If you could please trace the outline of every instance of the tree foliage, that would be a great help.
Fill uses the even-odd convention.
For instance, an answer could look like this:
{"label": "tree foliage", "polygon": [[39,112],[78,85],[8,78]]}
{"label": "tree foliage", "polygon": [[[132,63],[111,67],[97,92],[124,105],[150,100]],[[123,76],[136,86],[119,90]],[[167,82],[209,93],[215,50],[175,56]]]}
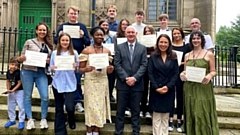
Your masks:
{"label": "tree foliage", "polygon": [[240,15],[238,15],[236,19],[234,20],[236,21],[231,22],[231,26],[229,27],[225,26],[221,26],[219,30],[216,35],[216,44],[221,46],[228,47],[235,45],[236,45],[240,46]]}

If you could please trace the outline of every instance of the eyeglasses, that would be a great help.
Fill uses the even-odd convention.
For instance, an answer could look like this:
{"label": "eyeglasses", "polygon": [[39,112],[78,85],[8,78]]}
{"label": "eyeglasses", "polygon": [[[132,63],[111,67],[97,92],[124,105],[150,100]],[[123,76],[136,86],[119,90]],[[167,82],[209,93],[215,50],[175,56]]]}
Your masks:
{"label": "eyeglasses", "polygon": [[192,22],[191,25],[198,24],[200,23],[198,22]]}

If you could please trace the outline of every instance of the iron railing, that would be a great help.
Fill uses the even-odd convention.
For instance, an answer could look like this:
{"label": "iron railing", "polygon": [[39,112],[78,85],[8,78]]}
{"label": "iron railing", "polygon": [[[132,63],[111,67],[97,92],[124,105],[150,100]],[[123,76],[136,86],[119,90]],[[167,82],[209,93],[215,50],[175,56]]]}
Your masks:
{"label": "iron railing", "polygon": [[[217,75],[213,80],[214,86],[219,87],[230,87],[237,88],[240,81],[240,76],[238,80],[238,76],[237,72],[238,54],[238,46],[227,47],[215,46],[214,55],[215,53],[215,63],[216,67]],[[8,66],[8,62],[11,57],[20,55],[20,52],[24,43],[27,39],[35,37],[35,29],[26,29],[24,30],[20,28],[21,29],[14,28],[13,30],[10,26],[8,29],[5,27],[2,29],[0,29],[0,52],[1,50],[0,60],[1,64],[0,65],[0,74],[4,74],[7,72]],[[52,35],[54,38],[55,32],[53,30]],[[238,82],[239,79],[239,83]]]}

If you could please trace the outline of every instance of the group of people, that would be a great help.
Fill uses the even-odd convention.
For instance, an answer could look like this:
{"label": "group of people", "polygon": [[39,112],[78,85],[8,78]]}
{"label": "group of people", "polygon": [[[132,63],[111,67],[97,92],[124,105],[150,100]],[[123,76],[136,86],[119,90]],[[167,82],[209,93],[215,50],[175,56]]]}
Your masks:
{"label": "group of people", "polygon": [[[48,78],[46,74],[48,71],[54,73],[52,84],[52,88],[55,101],[55,112],[54,129],[56,135],[67,135],[66,121],[70,129],[76,129],[75,114],[75,110],[85,113],[86,135],[98,135],[101,128],[106,124],[106,120],[111,121],[111,113],[110,102],[117,102],[117,109],[114,135],[122,135],[124,130],[124,123],[125,115],[131,115],[132,135],[140,135],[140,117],[145,117],[152,118],[153,135],[166,135],[174,129],[173,115],[175,106],[174,103],[175,97],[177,100],[177,122],[176,126],[178,132],[185,132],[190,135],[219,135],[216,108],[216,106],[211,79],[216,75],[212,41],[210,36],[200,30],[201,24],[199,19],[193,18],[190,24],[192,31],[186,38],[181,28],[174,28],[171,30],[168,26],[168,14],[163,14],[159,16],[160,28],[155,31],[153,26],[143,24],[144,14],[143,10],[135,13],[136,22],[131,25],[127,19],[116,21],[117,10],[116,6],[110,5],[107,9],[108,19],[100,20],[99,26],[92,28],[90,32],[92,39],[90,40],[86,26],[78,21],[79,9],[73,5],[69,7],[67,13],[69,21],[61,25],[58,29],[54,42],[57,50],[53,50],[52,38],[50,35],[50,28],[44,23],[39,23],[36,27],[36,33],[37,37],[26,41],[20,56],[12,58],[9,63],[9,70],[7,73],[7,77],[8,109],[9,116],[10,120],[5,124],[6,129],[16,124],[15,106],[19,105],[19,122],[18,129],[24,129],[25,112],[28,120],[26,127],[27,130],[35,129],[35,121],[32,116],[31,103],[32,94],[34,83],[39,92],[41,100],[41,116],[40,129],[48,129],[47,116],[49,99],[48,90]],[[47,54],[46,67],[39,67],[22,64],[21,72],[18,64],[24,62],[27,58],[25,55],[27,51],[43,52]],[[200,83],[188,81],[186,69],[188,66],[206,68],[206,75]],[[149,47],[142,45],[137,37],[138,33],[145,35],[152,35],[156,32],[162,32],[171,31],[172,35],[162,34],[157,38],[156,43]],[[109,61],[108,67],[98,69],[90,64],[90,54],[107,54]],[[73,56],[72,70],[57,70],[56,61],[56,56]],[[69,33],[64,32],[64,25],[79,26],[79,38],[72,38]],[[103,47],[103,43],[112,43],[115,50],[113,55],[107,48]],[[81,79],[83,73],[84,75],[84,97],[81,88]],[[119,44],[117,38],[126,38],[125,42]],[[116,79],[116,100],[113,95],[113,91],[115,84]],[[178,56],[176,52],[182,52],[182,57],[179,63]],[[65,108],[67,112],[67,118],[65,118],[64,112]],[[84,109],[81,102],[84,99]],[[184,120],[182,116],[184,113]]]}

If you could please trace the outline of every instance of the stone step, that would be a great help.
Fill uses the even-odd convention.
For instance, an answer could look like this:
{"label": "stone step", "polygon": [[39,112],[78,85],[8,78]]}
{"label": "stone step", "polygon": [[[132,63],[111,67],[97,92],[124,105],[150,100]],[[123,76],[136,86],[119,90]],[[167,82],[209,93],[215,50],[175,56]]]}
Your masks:
{"label": "stone step", "polygon": [[[223,110],[221,108],[217,107],[217,112],[218,116],[227,117],[239,117],[240,119],[240,112],[236,110],[228,110],[227,108]],[[41,101],[40,100],[39,98],[33,97],[32,100],[32,105],[35,106],[40,106]],[[0,104],[5,104],[6,106],[7,102],[7,96],[5,95],[0,95]],[[116,102],[112,102],[110,103],[111,107],[111,110],[116,110],[117,108]],[[54,107],[54,101],[53,97],[50,97],[49,107]],[[83,100],[82,103],[84,104]]]}
{"label": "stone step", "polygon": [[[31,135],[53,135],[54,133],[54,122],[50,121],[48,121],[49,128],[46,130],[41,130],[39,125],[40,121],[36,121],[35,123],[36,129],[34,130],[29,131],[25,129],[21,131],[20,132],[17,128],[17,124],[13,126],[8,129],[4,128],[4,125],[6,121],[5,119],[0,119],[0,134],[9,134],[26,135],[26,134]],[[76,125],[76,129],[72,130],[68,128],[67,127],[68,133],[70,135],[85,135],[86,133],[86,127],[84,123],[82,122],[77,122]],[[103,135],[113,135],[114,133],[114,124],[108,124],[105,124],[103,128],[100,129],[100,134]],[[152,135],[152,127],[148,125],[141,125],[141,135]],[[124,133],[124,135],[131,135],[132,131],[131,126],[130,124],[125,124]],[[177,133],[176,131],[169,133],[169,135],[182,135],[181,133]],[[25,120],[25,124],[27,123]]]}
{"label": "stone step", "polygon": [[[41,130],[39,124],[40,123],[39,121],[35,121],[36,130],[31,130],[30,131],[25,129],[20,131],[20,130],[17,129],[17,124],[9,128],[4,128],[4,124],[6,123],[6,119],[0,119],[0,134],[3,135],[45,135],[54,135],[54,122],[50,121],[48,121],[49,128],[46,130]],[[86,134],[86,130],[85,125],[83,122],[77,122],[76,125],[76,129],[74,130],[70,130],[68,127],[67,130],[68,134],[71,135],[84,135]],[[114,124],[105,124],[103,128],[100,129],[100,134],[103,135],[113,135],[114,131]],[[220,129],[220,135],[240,135],[240,130],[230,129]],[[152,135],[152,127],[147,125],[141,125],[141,135]],[[131,135],[132,131],[131,126],[130,124],[125,124],[124,133],[124,135]],[[169,132],[169,135],[186,135],[183,133],[177,133],[175,128],[174,132]],[[27,122],[28,121],[25,121],[25,125]]]}
{"label": "stone step", "polygon": [[[240,130],[240,117],[225,117],[219,116],[218,118],[219,128],[226,129],[236,129]],[[41,119],[40,107],[38,106],[32,106],[32,114],[34,119],[39,120]],[[6,119],[8,118],[7,109],[7,105],[4,105],[0,104],[0,110],[1,114],[0,115],[0,119]],[[48,112],[47,120],[50,121],[54,121],[55,112],[54,107],[49,107]],[[79,122],[84,122],[85,120],[84,113],[82,113],[76,112],[75,115],[76,121]],[[150,118],[141,118],[141,125],[147,125],[151,126],[152,123],[152,119]],[[113,123],[115,123],[116,113],[116,111],[112,111],[111,118]],[[130,116],[126,116],[125,119],[125,124],[130,124],[131,122],[131,118]],[[66,112],[65,113],[66,115]]]}

